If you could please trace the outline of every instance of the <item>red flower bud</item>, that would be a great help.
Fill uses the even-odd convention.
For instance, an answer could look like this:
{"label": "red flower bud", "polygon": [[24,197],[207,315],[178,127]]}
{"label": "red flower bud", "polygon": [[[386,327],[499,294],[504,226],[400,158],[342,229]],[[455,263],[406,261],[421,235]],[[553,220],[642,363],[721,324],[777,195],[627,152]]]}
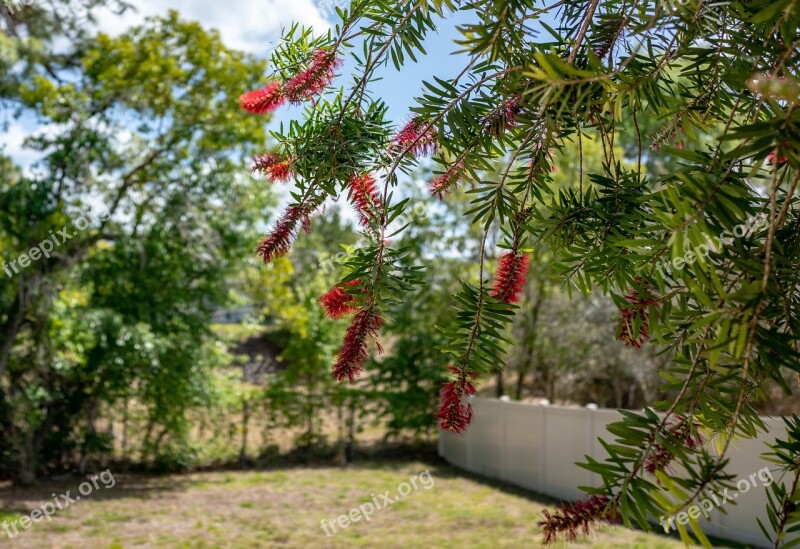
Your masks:
{"label": "red flower bud", "polygon": [[560,510],[553,514],[546,510],[542,512],[544,520],[538,523],[544,534],[543,544],[547,545],[556,541],[563,533],[569,543],[577,540],[579,534],[589,535],[597,521],[610,522],[617,519],[617,514],[614,505],[606,495],[593,495],[578,501],[563,504]]}
{"label": "red flower bud", "polygon": [[464,399],[475,394],[476,390],[472,382],[475,376],[475,372],[467,372],[452,365],[448,369],[454,374],[454,379],[444,384],[441,393],[439,410],[437,414],[440,428],[456,434],[464,432],[473,419],[473,412],[471,404],[464,404]]}
{"label": "red flower bud", "polygon": [[[337,382],[346,379],[353,383],[363,370],[363,366],[369,357],[368,350],[370,341],[376,341],[382,324],[382,319],[374,305],[370,305],[357,312],[346,332],[343,343],[332,369],[332,373]],[[380,345],[378,345],[378,352],[382,352]]]}
{"label": "red flower bud", "polygon": [[380,210],[381,204],[381,197],[376,185],[375,179],[369,173],[362,176],[353,175],[350,180],[349,185],[351,198],[359,217],[360,224],[366,229],[370,229],[370,221],[377,221],[379,216],[376,212]]}
{"label": "red flower bud", "polygon": [[277,109],[286,101],[279,82],[270,82],[265,88],[248,92],[244,94],[240,97],[240,102],[242,109],[254,114],[266,114]]}
{"label": "red flower bud", "polygon": [[335,319],[340,319],[356,311],[358,308],[356,304],[357,300],[349,293],[345,289],[345,287],[350,287],[359,285],[361,281],[356,280],[334,287],[319,298],[319,302],[323,307],[330,318]]}
{"label": "red flower bud", "polygon": [[259,172],[267,176],[273,182],[278,181],[285,182],[292,178],[293,174],[292,167],[292,160],[284,158],[274,153],[267,153],[253,158],[253,172]]}
{"label": "red flower bud", "polygon": [[524,254],[518,255],[514,252],[506,252],[500,258],[491,296],[504,303],[510,304],[518,302],[523,291],[529,267],[529,256]]}
{"label": "red flower bud", "polygon": [[429,154],[438,148],[436,140],[436,132],[432,127],[425,129],[429,125],[416,117],[404,125],[392,139],[392,145],[391,149],[402,154],[409,153],[414,156],[423,156]]}
{"label": "red flower bud", "polygon": [[257,252],[263,259],[265,263],[269,263],[276,258],[284,255],[289,252],[296,236],[298,221],[304,225],[308,224],[309,213],[308,209],[300,206],[295,205],[289,207],[284,213],[273,229],[262,241],[257,248]]}
{"label": "red flower bud", "polygon": [[321,93],[330,84],[334,77],[335,71],[341,64],[341,59],[336,56],[335,52],[319,49],[313,55],[310,65],[285,84],[284,88],[286,97],[293,103],[300,103]]}

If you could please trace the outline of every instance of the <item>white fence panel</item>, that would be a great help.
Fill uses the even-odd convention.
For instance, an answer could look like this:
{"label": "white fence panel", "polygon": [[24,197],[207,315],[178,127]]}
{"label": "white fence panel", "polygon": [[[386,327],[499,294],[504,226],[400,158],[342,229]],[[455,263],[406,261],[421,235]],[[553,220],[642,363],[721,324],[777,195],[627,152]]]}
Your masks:
{"label": "white fence panel", "polygon": [[[472,424],[462,436],[441,432],[439,454],[450,463],[471,472],[565,500],[577,499],[583,495],[578,486],[600,484],[599,476],[577,466],[587,454],[601,461],[607,455],[598,439],[613,440],[613,436],[605,430],[607,425],[622,418],[616,410],[586,409],[533,405],[496,399],[472,398],[475,416]],[[701,521],[706,533],[748,544],[766,546],[767,542],[757,524],[756,517],[764,518],[766,497],[762,481],[756,479],[746,493],[737,495],[736,504],[723,505],[727,515],[716,510],[711,513],[711,523]],[[729,452],[730,462],[726,470],[738,480],[749,480],[749,476],[770,465],[759,457],[767,450],[766,443],[784,435],[783,422],[777,418],[763,418],[771,431],[755,440],[734,441]]]}

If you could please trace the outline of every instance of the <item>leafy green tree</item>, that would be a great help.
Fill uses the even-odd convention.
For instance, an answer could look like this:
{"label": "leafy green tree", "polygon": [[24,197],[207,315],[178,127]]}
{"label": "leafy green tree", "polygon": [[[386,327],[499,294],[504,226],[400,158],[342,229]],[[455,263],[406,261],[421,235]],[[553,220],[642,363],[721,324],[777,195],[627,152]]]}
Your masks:
{"label": "leafy green tree", "polygon": [[[600,292],[614,297],[618,310],[617,336],[636,350],[648,343],[668,348],[675,358],[663,373],[675,398],[657,405],[666,414],[630,413],[611,429],[616,439],[605,462],[590,460],[586,467],[602,474],[604,485],[591,490],[588,499],[544,520],[546,541],[574,535],[578,528],[621,513],[624,521],[649,528],[649,518],[682,511],[704,493],[725,484],[724,467],[733,437],[753,437],[763,426],[754,407],[769,379],[786,387],[784,372],[800,370],[798,355],[798,200],[795,194],[800,172],[797,77],[799,12],[796,0],[721,3],[600,0],[541,4],[525,0],[422,2],[357,1],[339,13],[341,21],[334,31],[318,38],[294,26],[273,54],[274,79],[243,97],[242,107],[255,114],[270,112],[286,102],[308,104],[305,115],[278,137],[277,150],[258,159],[255,168],[276,179],[294,178],[293,202],[258,249],[267,263],[286,253],[313,212],[330,198],[349,197],[371,239],[346,264],[340,305],[353,304],[352,318],[332,371],[338,379],[356,380],[392,309],[420,280],[419,270],[403,263],[410,250],[399,246],[390,226],[409,207],[399,191],[402,178],[430,153],[439,167],[430,192],[442,197],[460,184],[471,183],[472,208],[465,215],[482,230],[477,279],[467,278],[455,297],[457,326],[446,331],[452,378],[443,388],[440,425],[456,432],[465,429],[473,414],[464,397],[475,392],[474,381],[503,365],[506,335],[529,265],[529,254],[547,250],[567,287],[582,293]],[[406,123],[394,129],[382,102],[369,92],[383,70],[399,69],[425,55],[423,41],[458,11],[462,68],[454,78],[437,77],[419,85],[420,94]],[[577,178],[557,185],[551,170],[554,158],[589,138],[601,147],[601,165],[581,157]],[[491,232],[496,222],[502,229],[498,267],[490,282]],[[345,56],[355,78],[340,89],[331,85]],[[674,463],[688,473],[668,483],[663,470]],[[643,133],[639,119],[661,120],[657,132]],[[716,454],[698,443],[700,433],[719,442]],[[695,521],[690,523],[697,538],[707,544]],[[490,176],[497,161],[504,163],[498,177]],[[686,527],[680,527],[684,541],[691,539]]]}
{"label": "leafy green tree", "polygon": [[[100,417],[124,403],[145,408],[142,459],[146,461],[171,454],[190,457],[188,410],[210,401],[209,371],[225,357],[215,352],[210,331],[212,311],[229,300],[227,282],[255,236],[253,230],[269,202],[269,187],[242,174],[243,158],[262,148],[266,137],[263,121],[231,113],[243,82],[254,81],[265,68],[264,62],[224,47],[217,34],[180,19],[176,13],[150,20],[118,37],[79,32],[83,15],[64,26],[61,43],[46,36],[57,22],[55,12],[36,10],[20,12],[24,23],[4,18],[9,32],[3,39],[17,58],[29,60],[1,73],[5,108],[32,115],[53,130],[29,137],[25,145],[41,154],[41,160],[28,170],[4,169],[0,178],[0,235],[5,271],[0,281],[0,399],[8,413],[0,418],[4,440],[11,440],[19,478],[30,482],[37,471],[72,464],[78,456],[81,468],[93,457],[108,455],[112,441],[96,427]],[[80,13],[84,3],[66,3]]]}

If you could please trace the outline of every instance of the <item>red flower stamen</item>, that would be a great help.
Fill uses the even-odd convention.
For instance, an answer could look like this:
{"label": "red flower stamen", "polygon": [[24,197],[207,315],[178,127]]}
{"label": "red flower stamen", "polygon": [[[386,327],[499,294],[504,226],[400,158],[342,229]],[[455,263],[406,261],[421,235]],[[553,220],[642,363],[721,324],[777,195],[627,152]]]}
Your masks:
{"label": "red flower stamen", "polygon": [[265,88],[248,92],[244,94],[240,97],[241,108],[253,114],[266,114],[275,110],[285,103],[285,98],[281,86],[278,82],[270,82]]}
{"label": "red flower stamen", "polygon": [[508,304],[517,303],[522,295],[529,267],[530,259],[528,255],[524,254],[519,255],[514,252],[506,252],[500,258],[491,296],[501,302]]}
{"label": "red flower stamen", "polygon": [[449,167],[447,171],[436,177],[432,182],[430,186],[431,194],[438,197],[439,200],[443,200],[445,195],[449,193],[458,183],[459,179],[464,175],[464,163],[462,159],[455,164]]}
{"label": "red flower stamen", "polygon": [[380,194],[377,188],[375,180],[369,173],[361,176],[353,175],[350,180],[349,184],[351,199],[357,211],[360,223],[365,229],[371,229],[370,224],[371,221],[377,221],[377,217],[376,209],[380,208],[381,202]]}
{"label": "red flower stamen", "polygon": [[[681,445],[691,450],[695,450],[704,444],[704,440],[697,430],[697,424],[681,415],[677,415],[675,423],[667,430],[669,436]],[[675,457],[671,451],[661,443],[657,443],[652,450],[645,463],[645,469],[650,475],[655,475],[656,471],[663,471],[669,468]]]}
{"label": "red flower stamen", "polygon": [[[652,296],[646,293],[642,297],[636,288],[632,288],[625,297],[626,301],[632,306],[620,308],[619,317],[619,324],[618,328],[619,338],[625,345],[640,349],[645,342],[649,339],[649,318],[648,307],[657,302],[658,300]],[[639,329],[638,334],[633,334],[637,320],[639,324]],[[641,283],[639,278],[636,283]]]}
{"label": "red flower stamen", "polygon": [[464,399],[476,393],[473,383],[475,372],[468,372],[451,365],[447,368],[456,376],[453,380],[444,384],[441,393],[439,410],[437,414],[440,428],[456,434],[464,432],[472,420],[473,416],[472,404],[464,404]]}
{"label": "red flower stamen", "polygon": [[504,131],[512,129],[516,124],[518,116],[522,109],[517,100],[513,98],[506,101],[498,110],[494,112],[487,118],[486,127],[486,131],[495,137],[499,137]]}
{"label": "red flower stamen", "polygon": [[283,182],[287,181],[293,177],[292,161],[274,153],[267,153],[253,158],[253,172],[259,172],[267,176],[270,181],[274,182],[279,181]]}
{"label": "red flower stamen", "polygon": [[[374,305],[370,305],[357,312],[346,332],[343,343],[332,369],[333,377],[338,381],[349,380],[352,384],[363,370],[363,366],[369,357],[368,349],[370,341],[376,341],[382,324],[382,319]],[[382,352],[381,345],[377,345],[378,352]]]}
{"label": "red flower stamen", "polygon": [[334,51],[328,51],[320,49],[313,54],[310,65],[285,84],[284,89],[285,96],[293,103],[300,103],[321,93],[331,82],[335,75],[335,71],[341,64],[341,60]]}
{"label": "red flower stamen", "polygon": [[[776,165],[780,166],[788,161],[788,158],[784,151],[780,149],[771,151],[767,158],[767,163]],[[783,143],[783,147],[788,146],[788,141]]]}
{"label": "red flower stamen", "polygon": [[283,256],[289,252],[296,236],[297,223],[300,222],[304,225],[308,223],[309,211],[304,207],[293,205],[286,210],[271,232],[262,240],[257,249],[257,254],[261,256],[265,263],[269,263],[278,257]]}
{"label": "red flower stamen", "polygon": [[324,308],[329,318],[334,319],[340,319],[349,315],[358,310],[357,302],[356,298],[346,291],[346,287],[356,286],[360,284],[360,280],[353,280],[333,288],[320,297],[318,301]]}
{"label": "red flower stamen", "polygon": [[593,495],[575,502],[562,504],[561,509],[552,514],[547,510],[543,511],[544,520],[538,523],[544,534],[543,544],[547,545],[557,541],[560,535],[564,534],[568,542],[575,542],[580,534],[588,535],[592,532],[592,528],[599,522],[614,522],[618,516],[611,500],[606,495]]}
{"label": "red flower stamen", "polygon": [[428,155],[439,147],[436,141],[436,132],[434,128],[426,126],[429,125],[416,117],[404,125],[392,139],[392,150],[404,154],[409,153],[415,157]]}

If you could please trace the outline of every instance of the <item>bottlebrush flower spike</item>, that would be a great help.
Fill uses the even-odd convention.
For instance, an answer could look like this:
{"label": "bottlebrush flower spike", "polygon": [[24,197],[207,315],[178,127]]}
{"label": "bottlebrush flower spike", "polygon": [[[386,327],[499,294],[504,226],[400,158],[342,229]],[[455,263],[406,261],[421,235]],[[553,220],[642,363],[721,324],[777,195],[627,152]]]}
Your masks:
{"label": "bottlebrush flower spike", "polygon": [[360,224],[367,229],[371,229],[370,225],[370,221],[376,221],[378,217],[376,210],[380,209],[381,201],[380,193],[377,188],[375,180],[369,173],[361,176],[353,175],[349,181],[350,195],[353,203],[358,213]]}
{"label": "bottlebrush flower spike", "polygon": [[446,172],[440,175],[433,180],[430,186],[431,194],[438,197],[440,201],[444,199],[444,195],[449,193],[451,189],[457,185],[464,172],[464,163],[462,159],[455,164],[448,168]]}
{"label": "bottlebrush flower spike", "polygon": [[335,51],[328,51],[320,49],[313,54],[310,64],[306,69],[302,70],[284,86],[284,93],[290,102],[297,104],[318,95],[331,83],[335,75],[335,71],[341,64],[341,58],[337,57]]}
{"label": "bottlebrush flower spike", "polygon": [[475,376],[475,372],[468,372],[451,365],[447,368],[455,375],[455,379],[444,384],[441,392],[440,407],[437,416],[440,428],[456,434],[464,432],[473,419],[473,412],[471,404],[464,404],[464,399],[475,394],[476,390],[472,382]]}
{"label": "bottlebrush flower spike", "polygon": [[[352,384],[363,370],[363,366],[369,356],[368,349],[370,341],[376,341],[382,324],[382,318],[374,305],[369,305],[356,313],[347,329],[344,340],[332,369],[333,377],[338,381],[349,380]],[[380,345],[378,345],[378,352],[382,352]]]}
{"label": "bottlebrush flower spike", "polygon": [[409,153],[415,157],[428,155],[439,147],[436,141],[436,132],[432,127],[425,129],[429,125],[418,118],[414,118],[403,126],[392,139],[392,150],[402,154]]}
{"label": "bottlebrush flower spike", "polygon": [[307,209],[300,206],[295,205],[289,207],[284,213],[273,229],[262,241],[257,248],[257,252],[263,259],[265,263],[269,263],[276,258],[284,255],[289,252],[293,243],[296,233],[298,222],[305,224],[308,222],[309,213]]}
{"label": "bottlebrush flower spike", "polygon": [[517,99],[513,98],[508,100],[496,111],[487,118],[486,127],[486,131],[498,138],[505,131],[513,128],[516,124],[518,116],[522,110]]}
{"label": "bottlebrush flower spike", "polygon": [[[619,338],[626,346],[631,346],[638,349],[649,339],[649,318],[648,307],[659,301],[649,294],[640,295],[636,288],[632,288],[625,297],[626,301],[630,304],[630,307],[623,307],[619,313],[619,324],[618,328]],[[639,323],[639,330],[638,334],[633,334],[637,320]],[[637,283],[641,283],[641,279],[637,278]]]}
{"label": "bottlebrush flower spike", "polygon": [[518,254],[514,252],[506,252],[500,258],[491,296],[504,303],[509,304],[518,302],[520,298],[525,284],[529,266],[530,259],[528,255],[524,254]]}
{"label": "bottlebrush flower spike", "polygon": [[275,110],[285,103],[286,99],[281,88],[280,82],[270,82],[265,88],[248,92],[244,94],[240,97],[241,108],[253,114],[266,114]]}
{"label": "bottlebrush flower spike", "polygon": [[617,514],[610,499],[604,495],[593,495],[575,502],[562,504],[561,509],[552,515],[547,509],[542,512],[544,520],[538,523],[544,534],[543,544],[547,545],[556,541],[563,534],[568,542],[575,542],[580,534],[588,535],[592,532],[592,528],[599,522],[611,522],[617,520]]}
{"label": "bottlebrush flower spike", "polygon": [[340,319],[358,310],[357,301],[352,295],[345,290],[346,287],[352,287],[360,284],[360,280],[354,280],[333,288],[320,297],[318,301],[326,311],[329,318],[334,319]]}
{"label": "bottlebrush flower spike", "polygon": [[[681,445],[691,450],[699,448],[704,444],[704,440],[697,430],[697,424],[681,415],[677,415],[677,420],[674,424],[668,431],[669,436]],[[669,467],[675,457],[671,451],[662,444],[658,443],[653,448],[645,463],[645,469],[650,475],[655,475],[656,471],[663,471]]]}
{"label": "bottlebrush flower spike", "polygon": [[273,182],[278,181],[285,182],[292,178],[293,174],[292,167],[292,161],[277,154],[273,153],[267,153],[254,157],[252,171],[261,173],[267,176]]}
{"label": "bottlebrush flower spike", "polygon": [[[785,153],[779,149],[778,151],[774,150],[770,152],[767,158],[767,164],[774,164],[779,166],[787,162],[788,158]],[[784,142],[783,147],[788,146],[788,142]]]}

